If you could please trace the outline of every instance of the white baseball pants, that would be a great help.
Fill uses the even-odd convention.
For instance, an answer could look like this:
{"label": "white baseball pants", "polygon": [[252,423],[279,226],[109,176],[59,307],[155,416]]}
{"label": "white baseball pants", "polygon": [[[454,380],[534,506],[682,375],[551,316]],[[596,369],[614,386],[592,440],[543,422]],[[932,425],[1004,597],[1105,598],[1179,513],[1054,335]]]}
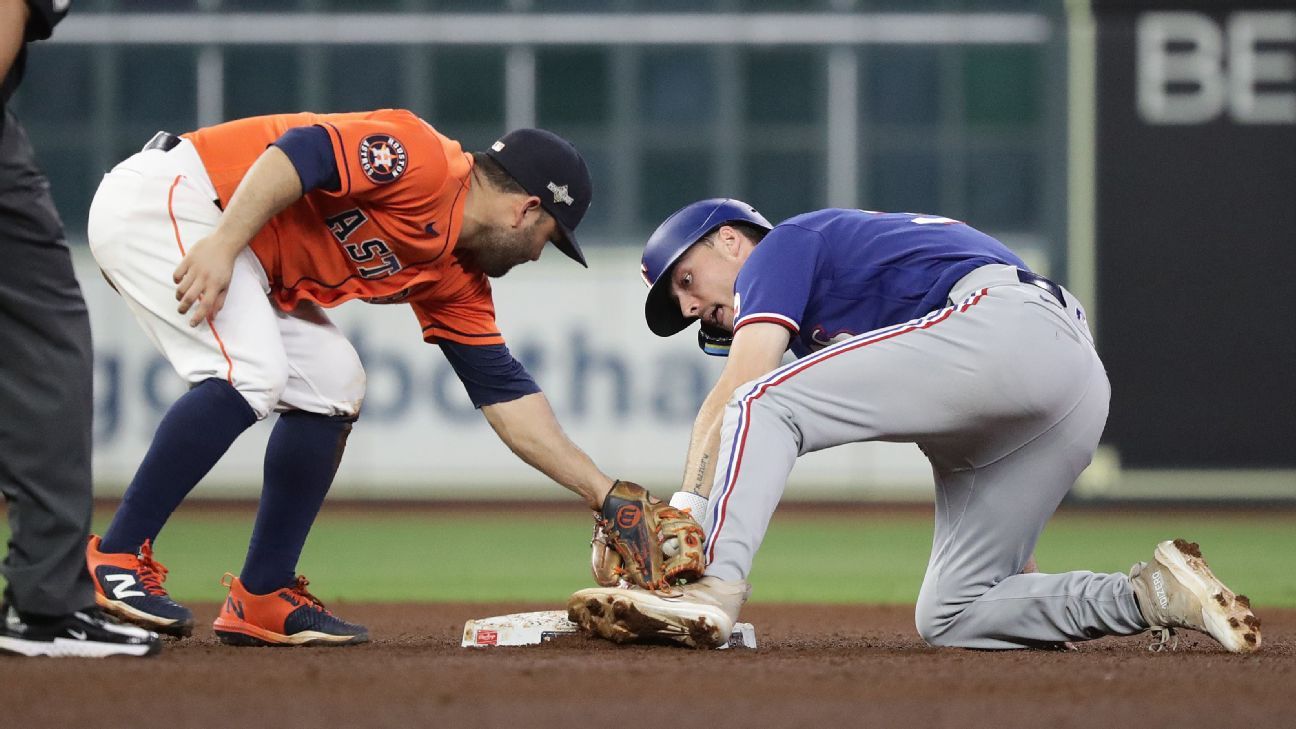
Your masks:
{"label": "white baseball pants", "polygon": [[193,145],[186,140],[170,151],[150,150],[134,154],[105,175],[89,211],[88,238],[94,258],[155,345],[184,380],[194,384],[213,377],[227,380],[246,400],[261,420],[273,410],[298,410],[332,416],[357,416],[365,393],[365,375],[356,351],[318,306],[308,305],[286,314],[271,303],[266,274],[250,248],[238,256],[224,306],[216,316],[193,328],[179,312],[172,275],[187,250],[214,230],[222,215],[214,188]]}

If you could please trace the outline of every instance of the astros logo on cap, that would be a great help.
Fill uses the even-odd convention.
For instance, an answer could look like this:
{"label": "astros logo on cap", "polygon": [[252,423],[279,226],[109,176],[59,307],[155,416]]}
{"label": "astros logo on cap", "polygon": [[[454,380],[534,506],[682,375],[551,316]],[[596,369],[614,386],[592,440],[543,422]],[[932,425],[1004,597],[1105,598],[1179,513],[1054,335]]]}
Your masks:
{"label": "astros logo on cap", "polygon": [[384,134],[375,134],[364,138],[360,143],[359,152],[360,164],[365,175],[374,182],[380,184],[394,181],[405,171],[408,161],[406,150],[402,143],[393,136]]}

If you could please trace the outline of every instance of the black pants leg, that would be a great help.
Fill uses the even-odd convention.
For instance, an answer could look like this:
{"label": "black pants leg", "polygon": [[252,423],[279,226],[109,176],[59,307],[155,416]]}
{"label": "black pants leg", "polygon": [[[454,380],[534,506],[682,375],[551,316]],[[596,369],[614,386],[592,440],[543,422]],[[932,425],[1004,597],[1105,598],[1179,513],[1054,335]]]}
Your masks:
{"label": "black pants leg", "polygon": [[92,509],[91,452],[92,408],[92,348],[88,316],[47,181],[37,166],[28,137],[12,113],[6,110],[0,146],[0,489],[6,498],[12,535],[2,571],[8,582],[5,597],[23,612],[52,615],[63,614],[93,604],[93,593],[83,558]]}

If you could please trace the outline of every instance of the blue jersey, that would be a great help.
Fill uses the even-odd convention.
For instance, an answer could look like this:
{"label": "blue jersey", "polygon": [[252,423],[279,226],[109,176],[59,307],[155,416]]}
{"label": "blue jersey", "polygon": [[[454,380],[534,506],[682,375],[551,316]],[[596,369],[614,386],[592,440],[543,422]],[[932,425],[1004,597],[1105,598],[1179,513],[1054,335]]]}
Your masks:
{"label": "blue jersey", "polygon": [[1026,270],[1026,265],[1001,242],[962,223],[946,218],[906,213],[877,213],[858,210],[829,209],[798,215],[777,225],[756,247],[741,269],[735,284],[735,332],[746,324],[763,321],[779,323],[793,332],[790,348],[799,358],[844,338],[914,319],[946,305],[947,294],[958,280],[983,264],[1010,264]]}

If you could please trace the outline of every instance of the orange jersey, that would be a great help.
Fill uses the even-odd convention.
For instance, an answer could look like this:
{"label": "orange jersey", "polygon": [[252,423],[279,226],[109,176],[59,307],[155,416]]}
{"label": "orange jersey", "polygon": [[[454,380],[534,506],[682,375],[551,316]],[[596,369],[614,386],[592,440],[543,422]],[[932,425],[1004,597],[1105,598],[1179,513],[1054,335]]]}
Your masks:
{"label": "orange jersey", "polygon": [[503,344],[495,319],[489,282],[486,275],[464,269],[452,253],[461,230],[463,210],[470,183],[471,155],[415,115],[402,109],[359,113],[329,114],[300,113],[254,117],[211,126],[183,135],[193,142],[224,207],[255,160],[289,128],[317,125],[329,132],[341,187],[336,191],[314,190],[270,220],[249,244],[269,278],[272,298],[280,308],[290,311],[304,300],[330,307],[355,298],[375,303],[409,303],[415,311],[428,341],[447,340],[467,344]]}

